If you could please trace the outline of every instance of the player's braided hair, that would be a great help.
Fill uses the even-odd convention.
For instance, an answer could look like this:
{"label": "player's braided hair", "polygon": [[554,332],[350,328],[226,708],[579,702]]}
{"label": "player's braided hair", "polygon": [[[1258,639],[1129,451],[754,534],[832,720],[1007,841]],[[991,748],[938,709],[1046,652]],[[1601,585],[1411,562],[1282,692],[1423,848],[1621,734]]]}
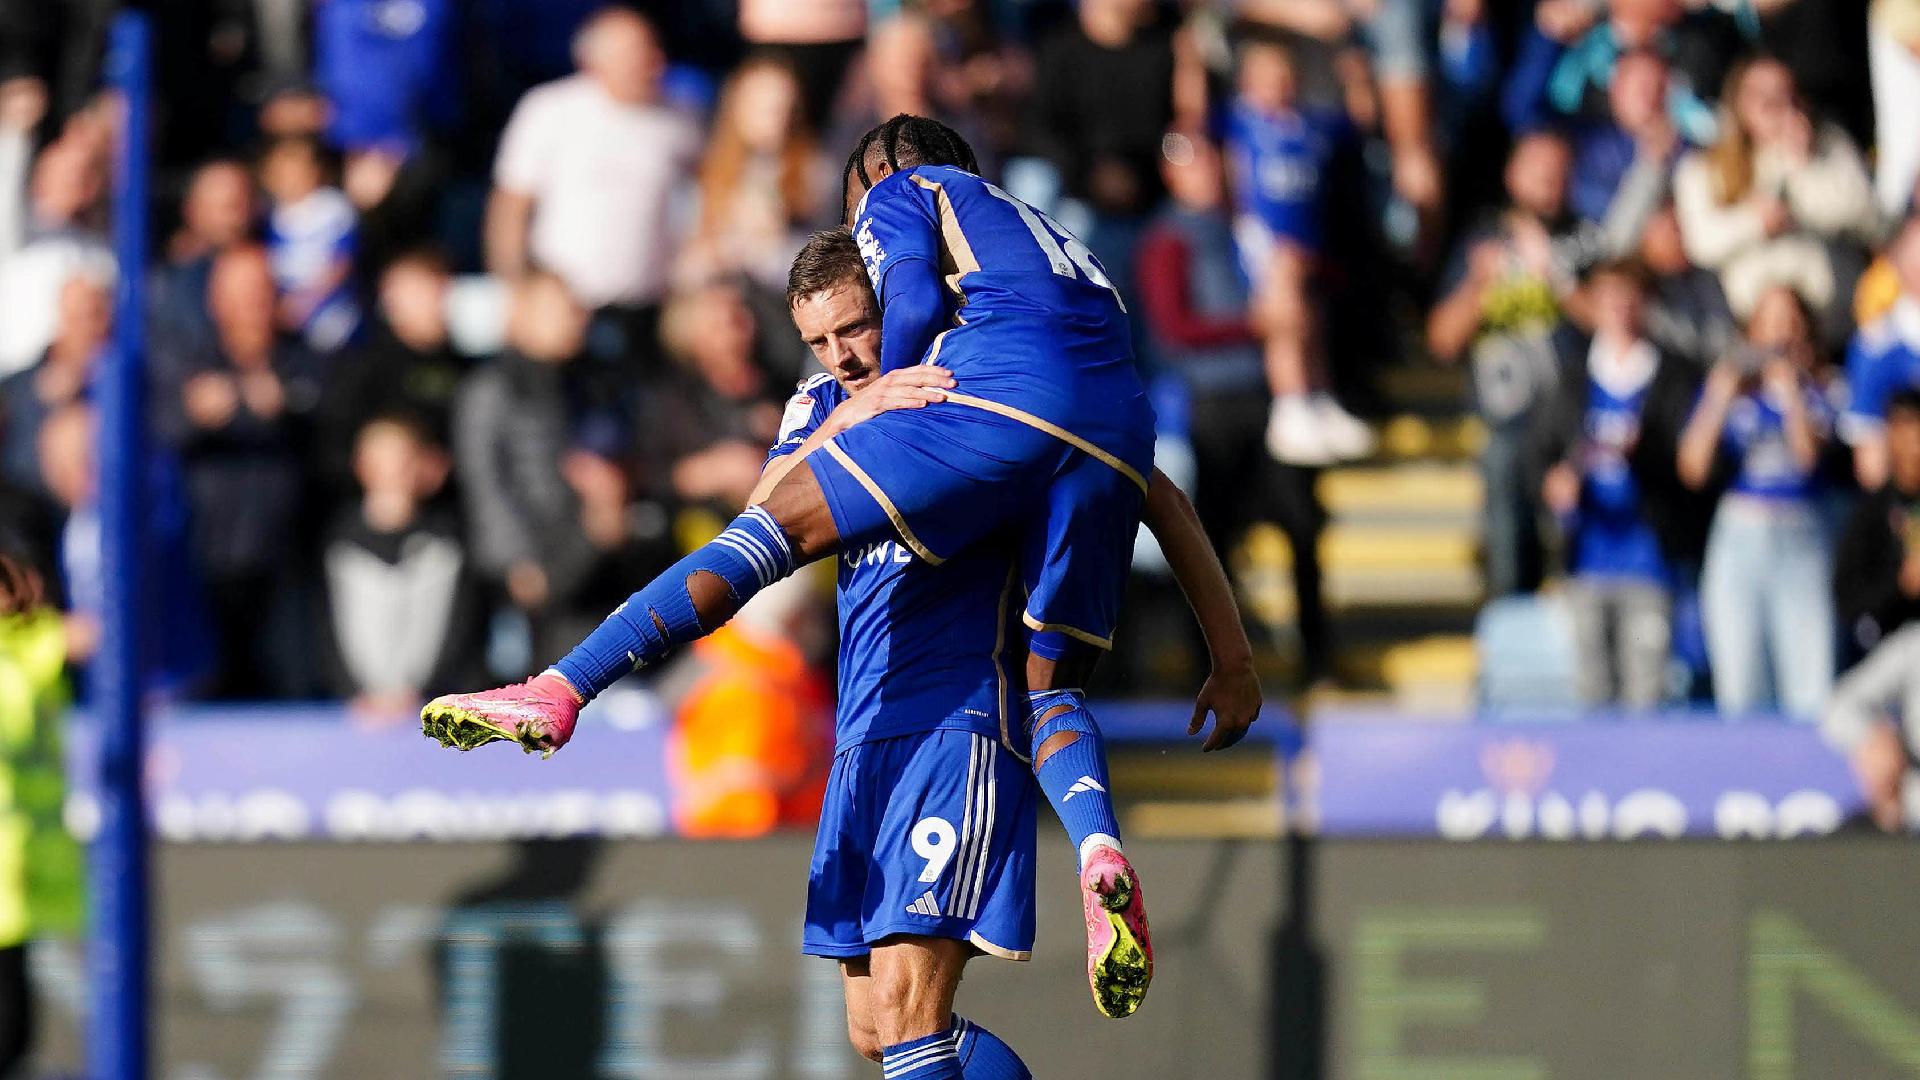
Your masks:
{"label": "player's braided hair", "polygon": [[903,113],[894,116],[871,129],[858,141],[849,157],[843,176],[849,189],[855,175],[865,188],[875,183],[868,173],[868,158],[875,155],[895,171],[921,165],[946,165],[977,173],[979,169],[975,153],[966,141],[953,129],[935,119]]}

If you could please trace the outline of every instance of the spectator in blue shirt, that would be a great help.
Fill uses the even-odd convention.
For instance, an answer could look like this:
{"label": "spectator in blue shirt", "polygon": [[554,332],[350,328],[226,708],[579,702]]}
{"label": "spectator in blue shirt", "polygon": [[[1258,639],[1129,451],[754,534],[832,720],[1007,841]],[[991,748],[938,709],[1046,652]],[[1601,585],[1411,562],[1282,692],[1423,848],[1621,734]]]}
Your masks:
{"label": "spectator in blue shirt", "polygon": [[1299,104],[1294,60],[1285,45],[1272,36],[1256,35],[1240,46],[1237,95],[1228,109],[1225,140],[1236,204],[1235,237],[1243,269],[1252,286],[1253,313],[1263,334],[1267,379],[1273,398],[1267,435],[1268,451],[1279,461],[1300,466],[1318,466],[1369,455],[1375,442],[1369,429],[1348,413],[1330,396],[1323,357],[1316,347],[1317,330],[1311,291],[1321,252],[1325,181],[1331,157],[1348,132],[1344,117]]}
{"label": "spectator in blue shirt", "polygon": [[280,298],[280,326],[300,336],[308,347],[319,353],[331,353],[346,343],[359,328],[362,311],[350,285],[357,234],[357,212],[343,193],[328,184],[323,150],[316,140],[303,137],[284,137],[271,144],[262,158],[259,176],[271,203],[267,221],[267,245]]}
{"label": "spectator in blue shirt", "polygon": [[1885,419],[1887,402],[1901,389],[1920,387],[1920,215],[1907,219],[1886,253],[1902,288],[1899,298],[1885,315],[1861,327],[1852,339],[1846,358],[1846,375],[1852,397],[1841,423],[1841,432],[1854,449],[1856,473],[1863,490],[1875,491],[1886,478]]}
{"label": "spectator in blue shirt", "polygon": [[1645,276],[1637,263],[1609,262],[1594,269],[1584,289],[1594,328],[1590,341],[1563,344],[1565,378],[1559,393],[1538,426],[1542,503],[1561,522],[1569,579],[1566,591],[1578,660],[1578,694],[1583,703],[1645,709],[1657,705],[1666,695],[1675,568],[1688,546],[1685,499],[1675,477],[1675,433],[1694,392],[1683,362],[1665,356],[1644,332]]}
{"label": "spectator in blue shirt", "polygon": [[1820,505],[1822,458],[1833,437],[1835,414],[1826,397],[1809,309],[1793,290],[1779,285],[1763,293],[1747,326],[1746,340],[1714,366],[1679,444],[1678,469],[1683,482],[1697,492],[1708,489],[1723,460],[1731,477],[1710,531],[1700,586],[1716,704],[1721,713],[1736,716],[1776,707],[1800,719],[1813,719],[1823,706],[1834,679],[1833,557]]}

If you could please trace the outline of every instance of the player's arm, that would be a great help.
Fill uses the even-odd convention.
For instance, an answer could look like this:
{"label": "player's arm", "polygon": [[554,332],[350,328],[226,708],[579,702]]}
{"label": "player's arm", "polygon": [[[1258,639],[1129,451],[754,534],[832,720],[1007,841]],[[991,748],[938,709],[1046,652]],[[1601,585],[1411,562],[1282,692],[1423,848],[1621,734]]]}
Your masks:
{"label": "player's arm", "polygon": [[951,308],[940,274],[941,228],[930,196],[907,175],[895,174],[867,193],[854,231],[882,310],[881,372],[892,372],[921,363],[937,335],[950,326]]}
{"label": "player's arm", "polygon": [[1158,469],[1153,470],[1142,517],[1162,549],[1200,625],[1210,653],[1212,669],[1197,698],[1188,734],[1199,734],[1210,710],[1215,718],[1214,729],[1201,747],[1205,752],[1235,745],[1258,717],[1263,697],[1253,669],[1251,648],[1231,586],[1187,496]]}
{"label": "player's arm", "polygon": [[748,505],[756,505],[766,500],[784,477],[800,462],[836,435],[857,424],[887,411],[922,408],[929,404],[946,400],[946,392],[955,385],[950,370],[930,365],[916,366],[883,376],[838,406],[791,450],[782,452],[776,446],[776,455],[769,460],[749,498]]}

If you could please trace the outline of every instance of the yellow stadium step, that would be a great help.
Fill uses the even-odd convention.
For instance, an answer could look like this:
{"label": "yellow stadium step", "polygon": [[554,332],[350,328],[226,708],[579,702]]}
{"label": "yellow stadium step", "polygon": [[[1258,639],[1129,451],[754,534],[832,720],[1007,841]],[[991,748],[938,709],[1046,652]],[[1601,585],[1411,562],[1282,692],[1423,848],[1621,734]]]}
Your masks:
{"label": "yellow stadium step", "polygon": [[1414,640],[1354,646],[1341,650],[1335,665],[1341,680],[1350,686],[1383,686],[1398,708],[1424,712],[1464,710],[1472,705],[1479,662],[1471,636],[1463,635],[1434,635]]}
{"label": "yellow stadium step", "polygon": [[1451,515],[1468,524],[1476,523],[1484,498],[1484,482],[1477,468],[1454,464],[1425,463],[1417,464],[1332,470],[1322,474],[1317,485],[1318,496],[1335,519],[1378,516]]}

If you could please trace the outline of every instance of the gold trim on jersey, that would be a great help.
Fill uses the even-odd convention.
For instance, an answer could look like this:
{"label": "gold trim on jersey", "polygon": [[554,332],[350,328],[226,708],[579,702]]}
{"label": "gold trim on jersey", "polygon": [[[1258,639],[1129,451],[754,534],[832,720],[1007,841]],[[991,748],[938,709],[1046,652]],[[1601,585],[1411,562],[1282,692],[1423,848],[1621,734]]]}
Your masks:
{"label": "gold trim on jersey", "polygon": [[1028,425],[1064,441],[1116,470],[1140,488],[1143,494],[1148,490],[1148,483],[1141,474],[1119,458],[1092,443],[1053,423],[1035,415],[1005,404],[948,390],[946,397],[948,402],[981,409],[998,414]]}
{"label": "gold trim on jersey", "polygon": [[928,550],[912,532],[905,519],[885,492],[869,474],[848,456],[835,440],[828,440],[824,445],[829,454],[845,468],[878,504],[895,528],[903,542],[918,556],[931,566],[941,565],[945,560]]}
{"label": "gold trim on jersey", "polygon": [[917,185],[934,193],[939,226],[942,235],[941,260],[945,286],[963,305],[966,300],[958,282],[967,274],[980,270],[981,266],[960,226],[952,203],[942,184],[912,173],[909,178]]}
{"label": "gold trim on jersey", "polygon": [[1101,649],[1111,651],[1114,646],[1111,637],[1101,637],[1090,632],[1066,624],[1056,623],[1043,623],[1027,612],[1022,612],[1022,621],[1028,627],[1036,631],[1048,631],[1061,633]]}

